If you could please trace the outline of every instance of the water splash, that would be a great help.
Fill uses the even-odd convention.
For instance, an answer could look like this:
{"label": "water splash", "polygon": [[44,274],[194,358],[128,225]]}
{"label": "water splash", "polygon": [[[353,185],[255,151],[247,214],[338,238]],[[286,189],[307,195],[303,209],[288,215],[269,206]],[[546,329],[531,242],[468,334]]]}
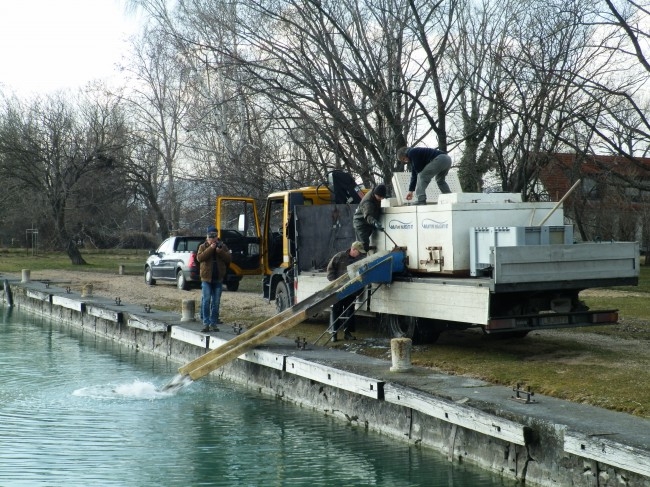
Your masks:
{"label": "water splash", "polygon": [[149,382],[135,380],[131,383],[117,384],[110,384],[86,387],[74,391],[72,395],[97,399],[148,400],[153,400],[166,398],[174,395],[187,386],[193,381],[188,377],[177,376],[169,383],[161,387]]}
{"label": "water splash", "polygon": [[168,394],[174,394],[188,386],[193,382],[191,378],[187,375],[178,374],[172,378],[173,379],[157,391]]}
{"label": "water splash", "polygon": [[159,396],[159,392],[156,386],[153,383],[136,380],[130,384],[122,384],[115,386],[113,390],[114,394],[123,398],[148,399],[154,399]]}

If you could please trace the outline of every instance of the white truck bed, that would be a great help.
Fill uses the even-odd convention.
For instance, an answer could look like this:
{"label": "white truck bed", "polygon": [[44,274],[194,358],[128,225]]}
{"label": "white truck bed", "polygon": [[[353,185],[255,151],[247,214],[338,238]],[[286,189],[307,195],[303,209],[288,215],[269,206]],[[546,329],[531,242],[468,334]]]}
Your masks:
{"label": "white truck bed", "polygon": [[[494,255],[494,275],[490,277],[458,277],[439,275],[420,275],[396,276],[396,280],[389,285],[373,285],[374,292],[366,310],[372,312],[482,325],[486,325],[491,318],[490,307],[490,294],[532,291],[567,290],[579,290],[594,287],[634,284],[638,275],[639,263],[639,253],[638,242],[607,242],[564,245],[547,245],[519,247],[496,247]],[[297,297],[298,303],[319,291],[328,284],[325,272],[303,272],[298,276]]]}

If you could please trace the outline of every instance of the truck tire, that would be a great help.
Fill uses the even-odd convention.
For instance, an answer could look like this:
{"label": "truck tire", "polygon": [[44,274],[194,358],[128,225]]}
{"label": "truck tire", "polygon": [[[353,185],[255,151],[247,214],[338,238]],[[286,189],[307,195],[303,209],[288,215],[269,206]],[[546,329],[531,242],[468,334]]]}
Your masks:
{"label": "truck tire", "polygon": [[280,313],[291,307],[290,300],[290,296],[288,288],[284,281],[279,281],[276,287],[275,295],[276,311]]}
{"label": "truck tire", "polygon": [[419,337],[419,342],[423,344],[431,344],[436,342],[442,332],[448,329],[447,322],[438,320],[422,318],[418,318],[416,332]]}
{"label": "truck tire", "polygon": [[189,283],[188,283],[182,270],[178,270],[176,276],[176,284],[178,289],[183,290],[188,290],[189,288]]}
{"label": "truck tire", "polygon": [[152,271],[150,267],[146,267],[145,269],[145,273],[144,277],[145,279],[145,283],[148,285],[155,285],[157,281],[153,279],[152,275]]}
{"label": "truck tire", "polygon": [[381,315],[383,319],[391,337],[394,338],[410,338],[414,344],[430,344],[436,342],[442,330],[434,320],[427,320],[415,317],[395,315]]}

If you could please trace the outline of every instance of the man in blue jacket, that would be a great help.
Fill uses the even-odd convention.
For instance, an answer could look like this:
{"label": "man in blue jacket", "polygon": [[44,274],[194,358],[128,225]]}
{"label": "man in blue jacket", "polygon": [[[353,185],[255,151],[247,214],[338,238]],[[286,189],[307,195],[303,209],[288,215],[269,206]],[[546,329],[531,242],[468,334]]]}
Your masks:
{"label": "man in blue jacket", "polygon": [[403,147],[397,150],[397,156],[398,160],[404,163],[410,163],[412,172],[406,199],[410,201],[413,197],[413,192],[415,191],[416,200],[414,204],[419,205],[426,204],[426,190],[431,180],[435,177],[437,183],[441,193],[452,193],[445,179],[452,163],[450,156],[444,152],[437,149],[417,147],[415,148]]}

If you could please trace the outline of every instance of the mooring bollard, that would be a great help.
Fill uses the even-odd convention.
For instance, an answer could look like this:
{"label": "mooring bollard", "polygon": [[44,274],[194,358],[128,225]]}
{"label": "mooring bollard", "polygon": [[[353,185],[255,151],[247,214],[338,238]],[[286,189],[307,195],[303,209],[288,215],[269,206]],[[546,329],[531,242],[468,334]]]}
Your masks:
{"label": "mooring bollard", "polygon": [[120,275],[124,275],[125,273],[125,266],[123,265],[119,265],[118,270],[118,274]]}
{"label": "mooring bollard", "polygon": [[81,293],[81,297],[92,297],[93,293],[93,284],[84,284],[82,287]]}
{"label": "mooring bollard", "polygon": [[31,278],[30,277],[30,270],[28,269],[22,269],[21,282],[25,283],[30,282]]}
{"label": "mooring bollard", "polygon": [[195,321],[195,300],[182,300],[182,313],[181,322]]}
{"label": "mooring bollard", "polygon": [[391,349],[392,365],[389,371],[396,372],[401,372],[411,370],[411,354],[412,340],[409,338],[396,338],[391,340]]}

